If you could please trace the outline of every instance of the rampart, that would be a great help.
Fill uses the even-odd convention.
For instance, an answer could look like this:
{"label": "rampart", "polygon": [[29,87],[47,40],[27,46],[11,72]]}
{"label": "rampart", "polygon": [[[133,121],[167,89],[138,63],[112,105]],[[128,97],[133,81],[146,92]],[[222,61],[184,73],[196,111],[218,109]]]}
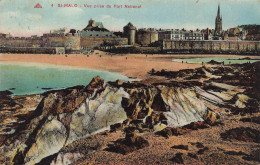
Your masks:
{"label": "rampart", "polygon": [[128,43],[128,39],[126,38],[104,38],[88,37],[81,37],[80,39],[81,47],[84,49],[90,49],[101,46],[105,46],[120,45],[127,45]]}
{"label": "rampart", "polygon": [[52,48],[48,47],[50,48],[46,48],[40,47],[42,48],[28,47],[0,47],[0,52],[7,53],[17,53],[24,54],[22,53],[35,54],[57,54],[60,52],[56,50],[58,49],[56,48]]}
{"label": "rampart", "polygon": [[209,53],[230,54],[249,54],[260,55],[260,42],[258,41],[179,41],[165,40],[161,43],[163,53]]}
{"label": "rampart", "polygon": [[[96,48],[100,46],[106,46],[123,45],[127,45],[129,39],[125,38],[117,38],[113,37],[109,38],[95,37],[90,37],[68,36],[41,36],[43,37],[31,38],[1,38],[0,41],[1,52],[8,52],[9,50],[13,52],[20,52],[24,53],[25,49],[26,50],[30,51],[27,53],[30,53],[36,51],[36,52],[43,49],[62,47],[69,53],[70,52],[80,52],[80,50],[85,49],[91,49]],[[34,48],[42,48],[40,49],[32,49]],[[47,49],[46,52],[50,52]]]}

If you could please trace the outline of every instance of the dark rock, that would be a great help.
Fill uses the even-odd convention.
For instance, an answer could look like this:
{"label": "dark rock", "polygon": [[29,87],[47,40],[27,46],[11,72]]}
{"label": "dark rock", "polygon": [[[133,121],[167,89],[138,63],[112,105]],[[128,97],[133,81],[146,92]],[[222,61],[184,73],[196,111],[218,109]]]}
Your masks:
{"label": "dark rock", "polygon": [[251,154],[250,154],[253,159],[260,162],[260,149],[258,149],[256,150],[251,152]]}
{"label": "dark rock", "polygon": [[122,129],[123,127],[124,126],[120,123],[116,123],[118,124],[111,125],[110,128],[110,132],[116,132]]}
{"label": "dark rock", "polygon": [[164,137],[167,138],[171,137],[173,135],[172,130],[173,129],[168,127],[162,130],[157,132],[156,134]]}
{"label": "dark rock", "polygon": [[90,83],[86,86],[85,90],[88,91],[92,91],[93,93],[94,90],[99,88],[103,86],[104,82],[104,80],[98,76],[97,76],[93,78]]}
{"label": "dark rock", "polygon": [[207,147],[203,147],[205,148],[200,149],[197,153],[200,155],[205,153],[205,152],[209,150],[209,148]]}
{"label": "dark rock", "polygon": [[240,60],[251,60],[251,58],[250,57],[247,57],[239,59]]}
{"label": "dark rock", "polygon": [[125,154],[127,154],[135,151],[149,146],[149,142],[140,136],[138,136],[133,132],[135,132],[135,128],[130,128],[126,130],[127,134],[125,139],[119,139],[116,141],[115,141],[113,145],[108,145],[107,151],[115,152]]}
{"label": "dark rock", "polygon": [[247,154],[241,151],[238,152],[234,151],[228,151],[224,152],[225,154],[232,155],[239,155],[237,156],[246,155],[247,157]]}
{"label": "dark rock", "polygon": [[221,62],[218,62],[214,60],[210,60],[212,61],[207,62],[208,64],[217,65],[221,64]]}
{"label": "dark rock", "polygon": [[260,149],[258,149],[256,150],[251,152],[251,154],[243,157],[242,158],[249,161],[256,161],[260,162]]}
{"label": "dark rock", "polygon": [[256,116],[258,117],[244,118],[240,119],[240,121],[245,122],[251,122],[255,123],[260,124],[260,116]]}
{"label": "dark rock", "polygon": [[210,128],[210,127],[207,123],[203,122],[193,122],[181,128],[186,129],[190,129],[195,130],[199,129]]}
{"label": "dark rock", "polygon": [[188,153],[188,156],[192,157],[190,158],[198,159],[198,158],[197,154],[193,153]]}
{"label": "dark rock", "polygon": [[165,112],[166,111],[165,104],[161,96],[161,94],[157,94],[154,98],[153,104],[152,104],[151,108],[155,111],[160,111]]}
{"label": "dark rock", "polygon": [[184,160],[182,156],[184,154],[180,153],[176,153],[175,156],[170,160],[173,161],[174,163],[183,164],[184,164]]}
{"label": "dark rock", "polygon": [[171,148],[177,149],[181,149],[188,150],[188,145],[176,145],[171,147]]}
{"label": "dark rock", "polygon": [[47,90],[51,90],[53,88],[42,88],[40,89]]}
{"label": "dark rock", "polygon": [[12,94],[14,93],[8,90],[4,90],[6,91],[0,91],[0,96],[7,96]]}
{"label": "dark rock", "polygon": [[247,127],[239,127],[232,129],[228,130],[224,133],[221,134],[221,137],[224,139],[235,139],[240,141],[253,142],[260,143],[260,131]]}
{"label": "dark rock", "polygon": [[136,143],[137,139],[138,136],[136,135],[137,131],[135,127],[128,127],[124,130],[126,134],[125,139],[127,144],[131,145]]}
{"label": "dark rock", "polygon": [[194,143],[191,143],[191,144],[196,146],[198,148],[204,148],[204,145],[202,143],[198,142]]}

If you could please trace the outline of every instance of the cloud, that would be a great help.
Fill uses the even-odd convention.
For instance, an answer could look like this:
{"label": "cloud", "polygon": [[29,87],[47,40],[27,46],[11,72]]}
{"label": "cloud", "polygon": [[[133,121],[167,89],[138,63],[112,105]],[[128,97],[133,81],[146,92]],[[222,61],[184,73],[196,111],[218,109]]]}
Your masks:
{"label": "cloud", "polygon": [[7,17],[10,18],[18,18],[20,16],[20,12],[18,11],[9,11],[4,13],[1,15],[5,18]]}
{"label": "cloud", "polygon": [[42,18],[42,16],[38,14],[27,14],[27,18],[30,20],[41,20]]}
{"label": "cloud", "polygon": [[83,9],[79,7],[73,7],[75,8],[67,7],[66,8],[58,9],[57,14],[62,17],[68,17],[80,15],[84,13]]}
{"label": "cloud", "polygon": [[102,22],[105,28],[112,30],[119,30],[123,28],[121,27],[127,24],[127,21],[124,19],[120,18],[116,18],[110,15],[105,15],[106,14],[102,15],[99,15],[94,18],[97,22]]}

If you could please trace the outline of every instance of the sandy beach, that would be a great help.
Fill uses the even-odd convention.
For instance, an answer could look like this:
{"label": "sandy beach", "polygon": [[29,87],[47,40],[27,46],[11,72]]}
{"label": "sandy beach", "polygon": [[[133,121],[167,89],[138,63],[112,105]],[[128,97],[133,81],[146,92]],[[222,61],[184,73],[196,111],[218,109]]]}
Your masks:
{"label": "sandy beach", "polygon": [[[38,63],[46,64],[63,65],[79,67],[117,72],[121,73],[130,77],[133,77],[144,80],[145,79],[150,79],[148,72],[153,68],[158,71],[163,69],[167,70],[176,71],[182,69],[192,69],[202,66],[199,64],[190,64],[185,63],[173,62],[172,59],[177,58],[203,57],[239,57],[234,55],[162,55],[156,54],[152,55],[138,54],[115,54],[109,55],[104,52],[100,51],[95,51],[94,53],[88,56],[79,54],[61,55],[37,54],[2,54],[0,57],[0,62],[15,62]],[[244,56],[238,56],[242,58],[246,56]]]}

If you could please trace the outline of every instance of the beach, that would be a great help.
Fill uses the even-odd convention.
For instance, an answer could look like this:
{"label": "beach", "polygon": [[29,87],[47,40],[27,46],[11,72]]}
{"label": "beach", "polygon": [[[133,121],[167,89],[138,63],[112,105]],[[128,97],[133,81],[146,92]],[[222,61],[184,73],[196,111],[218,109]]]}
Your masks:
{"label": "beach", "polygon": [[[108,54],[104,52],[96,51],[89,56],[85,55],[9,54],[0,54],[0,63],[27,65],[26,72],[33,73],[40,77],[40,82],[33,80],[29,87],[38,86],[45,78],[52,83],[48,76],[41,76],[37,70],[59,69],[55,74],[49,74],[56,78],[58,84],[71,81],[76,82],[76,78],[91,77],[91,82],[84,81],[84,86],[72,85],[67,88],[49,90],[41,94],[25,95],[12,95],[13,89],[0,92],[0,116],[1,122],[0,139],[0,157],[0,163],[21,164],[36,161],[43,165],[68,160],[76,164],[152,164],[156,163],[165,164],[208,164],[256,164],[258,160],[255,155],[259,153],[259,122],[259,93],[257,73],[259,62],[240,65],[225,65],[221,63],[214,65],[198,63],[186,63],[187,58],[210,57],[244,58],[247,56],[213,55],[180,55],[112,54]],[[105,75],[115,72],[140,79],[142,81],[132,82],[113,81],[109,82],[104,80]],[[83,74],[71,68],[89,68],[94,75]],[[27,80],[34,77],[30,74],[26,75],[21,66],[18,65],[20,69],[16,72]],[[63,79],[58,76],[62,71],[67,75],[73,74],[75,79]],[[93,70],[110,71],[102,76],[93,78],[97,74]],[[16,151],[19,146],[28,146],[21,149],[26,155]],[[183,59],[183,63],[174,61],[172,59]],[[156,72],[147,73],[153,68]],[[19,85],[23,80],[17,78]],[[40,134],[35,136],[35,132],[44,132]],[[259,58],[250,56],[250,59]],[[9,77],[3,76],[6,80]]]}
{"label": "beach", "polygon": [[[118,72],[128,76],[144,80],[152,79],[148,72],[152,70],[160,71],[164,69],[168,71],[177,71],[183,69],[193,69],[201,66],[201,64],[186,63],[184,59],[184,63],[176,62],[172,61],[172,59],[186,58],[213,57],[239,57],[243,58],[247,56],[225,55],[168,55],[152,54],[154,55],[146,54],[109,54],[105,52],[100,51],[96,51],[88,56],[81,54],[58,55],[40,54],[3,54],[0,56],[0,60],[2,63],[11,62],[19,62],[49,64],[70,66],[109,71],[114,72]],[[249,58],[257,58],[252,56]]]}

